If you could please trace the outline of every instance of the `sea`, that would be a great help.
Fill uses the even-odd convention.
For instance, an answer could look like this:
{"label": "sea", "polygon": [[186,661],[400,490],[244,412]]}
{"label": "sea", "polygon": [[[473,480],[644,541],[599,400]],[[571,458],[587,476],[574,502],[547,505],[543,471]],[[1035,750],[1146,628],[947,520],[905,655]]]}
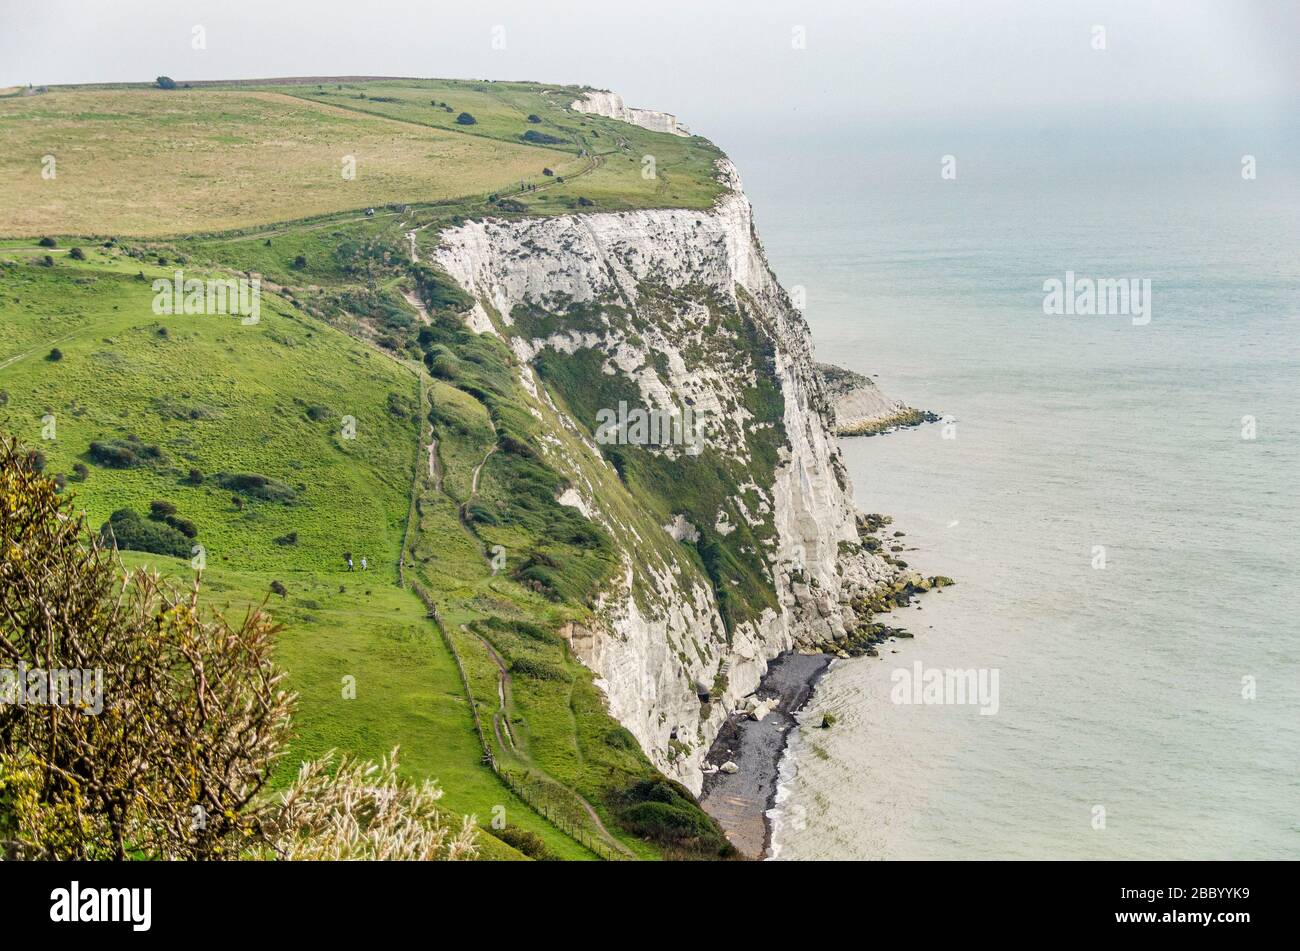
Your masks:
{"label": "sea", "polygon": [[[891,617],[915,636],[883,647],[879,657],[834,662],[791,735],[772,821],[775,859],[1300,859],[1300,169],[1294,129],[1061,126],[978,128],[946,138],[907,129],[830,127],[817,137],[709,130],[740,168],[773,269],[804,307],[819,358],[871,376],[887,394],[944,417],[941,423],[841,443],[860,510],[890,515],[888,540],[912,569],[957,580]],[[1055,280],[1081,294],[1082,281],[1125,281],[1135,295],[1064,313],[1047,298]]]}

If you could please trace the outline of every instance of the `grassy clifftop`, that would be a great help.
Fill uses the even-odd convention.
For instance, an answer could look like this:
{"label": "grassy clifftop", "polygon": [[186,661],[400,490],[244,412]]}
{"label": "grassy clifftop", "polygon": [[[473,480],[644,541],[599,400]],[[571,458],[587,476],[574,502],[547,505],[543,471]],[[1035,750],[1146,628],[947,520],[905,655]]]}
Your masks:
{"label": "grassy clifftop", "polygon": [[[705,139],[664,135],[567,109],[581,89],[535,84],[424,80],[350,82],[212,84],[165,90],[153,86],[57,87],[41,94],[0,97],[0,132],[7,145],[0,157],[0,236],[21,237],[52,233],[152,237],[232,230],[393,204],[457,203],[508,194],[533,212],[567,211],[584,198],[602,207],[706,207],[718,193],[711,169],[718,152]],[[654,178],[643,174],[646,155],[654,157]]]}

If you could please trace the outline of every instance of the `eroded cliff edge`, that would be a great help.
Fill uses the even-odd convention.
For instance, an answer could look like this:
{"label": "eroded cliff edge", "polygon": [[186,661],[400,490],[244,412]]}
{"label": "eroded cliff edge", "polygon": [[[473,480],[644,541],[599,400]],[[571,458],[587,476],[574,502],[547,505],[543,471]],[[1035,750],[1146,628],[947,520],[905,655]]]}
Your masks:
{"label": "eroded cliff edge", "polygon": [[[737,172],[724,160],[717,171],[727,190],[711,211],[665,210],[474,221],[441,232],[435,259],[475,301],[467,320],[478,333],[500,336],[515,354],[521,400],[546,434],[532,448],[569,481],[558,501],[573,506],[612,540],[621,569],[564,632],[576,656],[597,674],[613,715],[632,732],[658,767],[698,794],[705,753],[735,702],[755,689],[771,658],[788,649],[829,647],[868,622],[865,602],[898,579],[901,570],[861,545],[850,483],[836,443],[833,412],[814,360],[807,325],[768,267]],[[627,424],[638,410],[698,421],[703,438],[694,442]],[[607,424],[612,412],[625,425],[611,430]]]}

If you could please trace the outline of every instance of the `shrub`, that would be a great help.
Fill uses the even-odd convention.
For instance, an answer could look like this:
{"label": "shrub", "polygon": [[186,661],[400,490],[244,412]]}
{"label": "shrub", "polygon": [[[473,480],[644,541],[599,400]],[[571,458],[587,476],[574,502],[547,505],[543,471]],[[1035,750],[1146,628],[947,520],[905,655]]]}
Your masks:
{"label": "shrub", "polygon": [[45,236],[40,239],[38,243],[40,247],[49,248],[57,247],[57,241],[53,237]]}
{"label": "shrub", "polygon": [[698,808],[693,809],[662,802],[644,802],[626,809],[621,817],[625,826],[634,833],[662,843],[679,843],[685,840],[704,838],[716,834],[707,818]]}
{"label": "shrub", "polygon": [[275,544],[285,546],[296,545],[298,540],[298,536],[296,531],[292,531],[284,535],[277,537],[273,540]]}
{"label": "shrub", "polygon": [[544,840],[534,832],[511,826],[498,830],[494,830],[494,836],[530,858],[540,861],[554,860],[555,856],[547,849]]}
{"label": "shrub", "polygon": [[547,177],[554,177],[554,171],[548,167],[543,168],[542,174]]}
{"label": "shrub", "polygon": [[155,81],[156,85],[161,89],[170,90],[177,88],[176,82],[170,77],[163,75],[165,76],[158,76]]}
{"label": "shrub", "polygon": [[89,447],[89,454],[92,461],[109,468],[132,468],[162,461],[163,455],[158,446],[144,443],[133,435],[121,440],[92,441]]}
{"label": "shrub", "polygon": [[290,504],[296,501],[297,495],[293,488],[272,478],[254,473],[223,473],[217,475],[217,482],[221,487],[258,500]]}
{"label": "shrub", "polygon": [[624,804],[619,814],[621,823],[635,834],[697,853],[706,853],[726,858],[736,855],[736,851],[716,824],[697,804],[688,791],[679,784],[664,778],[639,781],[621,797]]}
{"label": "shrub", "polygon": [[119,509],[101,526],[100,537],[107,544],[114,545],[120,550],[131,550],[183,558],[189,556],[191,546],[188,538],[179,531],[168,525],[147,521],[132,509]]}
{"label": "shrub", "polygon": [[155,500],[150,503],[150,509],[149,518],[156,521],[165,521],[167,517],[175,515],[177,510],[175,504],[164,500]]}
{"label": "shrub", "polygon": [[570,679],[567,673],[563,669],[551,664],[525,657],[518,657],[510,665],[511,674],[538,680],[555,681],[566,681]]}
{"label": "shrub", "polygon": [[577,202],[579,206],[586,207],[590,207],[594,206],[594,202],[586,197],[579,197]]}
{"label": "shrub", "polygon": [[178,531],[187,538],[192,539],[196,538],[198,534],[198,529],[194,523],[186,519],[175,516],[169,516],[165,521],[166,524]]}
{"label": "shrub", "polygon": [[530,114],[527,118],[528,123],[537,124],[542,122],[541,117],[535,114]]}
{"label": "shrub", "polygon": [[318,405],[313,405],[306,408],[306,414],[311,421],[318,422],[325,421],[331,417],[331,411],[326,407]]}
{"label": "shrub", "polygon": [[40,259],[40,265],[46,267],[53,267],[55,262],[52,256],[47,254]]}
{"label": "shrub", "polygon": [[79,462],[73,465],[73,477],[78,481],[85,481],[89,473],[88,467],[83,463]]}
{"label": "shrub", "polygon": [[525,141],[536,144],[544,144],[548,145],[565,143],[565,139],[534,130],[528,130],[522,134],[521,138]]}
{"label": "shrub", "polygon": [[200,469],[192,467],[189,470],[186,481],[192,485],[202,485],[205,477]]}
{"label": "shrub", "polygon": [[85,252],[79,247],[72,247],[69,253],[69,257],[74,260],[83,261],[85,260]]}
{"label": "shrub", "polygon": [[305,255],[300,254],[295,257],[291,267],[296,270],[302,270],[306,268],[307,262]]}
{"label": "shrub", "polygon": [[455,121],[459,124],[464,125],[470,125],[477,124],[477,119],[467,112],[461,112],[457,117]]}
{"label": "shrub", "polygon": [[456,380],[459,375],[459,362],[455,356],[445,348],[438,346],[426,351],[424,360],[432,376],[442,379],[452,381]]}
{"label": "shrub", "polygon": [[269,587],[272,592],[279,595],[283,598],[287,598],[287,589],[282,582],[276,580],[272,580]]}
{"label": "shrub", "polygon": [[498,441],[501,451],[527,459],[536,459],[536,454],[528,444],[509,433],[503,433]]}

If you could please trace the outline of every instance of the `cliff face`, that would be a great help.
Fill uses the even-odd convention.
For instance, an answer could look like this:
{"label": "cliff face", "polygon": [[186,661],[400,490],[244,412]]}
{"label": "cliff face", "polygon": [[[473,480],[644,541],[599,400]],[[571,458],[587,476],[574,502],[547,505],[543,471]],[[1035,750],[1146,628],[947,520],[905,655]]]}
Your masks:
{"label": "cliff face", "polygon": [[[520,399],[549,432],[535,449],[569,481],[558,501],[575,507],[610,536],[623,566],[585,617],[564,628],[575,654],[598,675],[612,714],[635,735],[657,766],[698,793],[702,785],[701,763],[728,710],[757,686],[770,658],[784,650],[833,642],[859,623],[850,602],[894,578],[897,571],[859,545],[851,488],[834,438],[834,420],[804,321],[770,271],[735,169],[723,161],[718,174],[729,190],[711,211],[664,210],[470,222],[442,233],[435,259],[476,302],[467,320],[476,331],[501,336],[517,356]],[[635,425],[612,429],[606,423],[621,412],[658,411],[665,420],[694,416],[702,439],[647,438]]]}
{"label": "cliff face", "polygon": [[628,107],[621,96],[607,91],[589,91],[570,105],[575,111],[593,114],[633,124],[653,131],[689,137],[690,132],[674,115],[659,111]]}

